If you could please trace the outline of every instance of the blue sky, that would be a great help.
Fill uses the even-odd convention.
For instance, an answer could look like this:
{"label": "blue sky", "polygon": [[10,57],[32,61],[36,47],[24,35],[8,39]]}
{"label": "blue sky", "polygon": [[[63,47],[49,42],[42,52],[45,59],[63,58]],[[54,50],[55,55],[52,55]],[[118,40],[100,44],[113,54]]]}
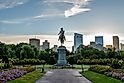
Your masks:
{"label": "blue sky", "polygon": [[46,35],[57,34],[60,28],[60,27],[64,27],[65,31],[66,29],[66,34],[71,34],[71,35],[75,32],[79,32],[83,34],[93,34],[102,33],[107,34],[105,33],[113,34],[117,34],[124,35],[124,29],[123,31],[124,25],[124,0],[77,0],[0,0],[0,34],[24,35],[28,34],[30,35],[35,34]]}
{"label": "blue sky", "polygon": [[118,35],[120,39],[120,42],[124,43],[124,0],[0,0],[0,41],[7,43],[12,43],[16,44],[20,42],[26,42],[28,43],[29,38],[35,37],[33,36],[37,34],[37,38],[41,39],[41,44],[46,39],[51,42],[51,47],[56,44],[59,45],[59,43],[57,40],[57,35],[61,27],[64,27],[64,29],[66,33],[66,37],[67,41],[66,40],[65,44],[69,50],[73,44],[73,33],[76,32],[83,34],[83,41],[85,45],[89,45],[90,41],[94,41],[95,37],[95,35],[103,35],[104,37],[104,46],[107,44],[112,44],[112,35]]}

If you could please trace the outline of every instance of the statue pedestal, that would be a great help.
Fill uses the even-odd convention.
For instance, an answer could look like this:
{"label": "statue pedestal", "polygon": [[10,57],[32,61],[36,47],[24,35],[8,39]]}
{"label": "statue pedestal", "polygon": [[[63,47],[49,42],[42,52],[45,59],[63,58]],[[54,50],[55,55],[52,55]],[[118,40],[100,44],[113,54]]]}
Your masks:
{"label": "statue pedestal", "polygon": [[58,50],[58,59],[56,64],[54,65],[57,66],[68,66],[66,58],[66,47],[64,46],[59,46],[57,50]]}

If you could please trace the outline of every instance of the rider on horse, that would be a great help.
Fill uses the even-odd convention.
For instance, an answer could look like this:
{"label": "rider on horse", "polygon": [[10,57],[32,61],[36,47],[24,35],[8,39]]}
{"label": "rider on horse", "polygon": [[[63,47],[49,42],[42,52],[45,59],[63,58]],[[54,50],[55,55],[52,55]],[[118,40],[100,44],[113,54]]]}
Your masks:
{"label": "rider on horse", "polygon": [[61,30],[58,35],[60,35],[58,40],[60,40],[62,46],[63,43],[64,44],[65,39],[66,41],[64,34],[65,31],[64,31],[62,27]]}

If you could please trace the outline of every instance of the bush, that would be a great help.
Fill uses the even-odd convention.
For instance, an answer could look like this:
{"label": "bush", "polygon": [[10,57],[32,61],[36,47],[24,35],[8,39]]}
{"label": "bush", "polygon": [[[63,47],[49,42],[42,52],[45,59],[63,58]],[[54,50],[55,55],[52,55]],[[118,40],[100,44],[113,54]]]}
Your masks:
{"label": "bush", "polygon": [[113,68],[117,69],[124,68],[124,61],[123,60],[113,59],[81,59],[83,60],[78,60],[77,63],[79,64],[92,65],[108,65],[112,67]]}
{"label": "bush", "polygon": [[12,63],[11,62],[7,63],[2,63],[1,61],[0,66],[1,71],[3,69],[13,68],[12,67]]}
{"label": "bush", "polygon": [[112,68],[108,66],[98,65],[94,65],[90,67],[89,70],[97,72],[103,74],[106,72],[112,71],[113,69]]}
{"label": "bush", "polygon": [[28,72],[31,72],[35,70],[35,68],[30,66],[29,67],[23,68],[21,69],[26,71]]}
{"label": "bush", "polygon": [[1,62],[0,65],[0,69],[3,69],[4,67],[4,63]]}
{"label": "bush", "polygon": [[92,65],[97,65],[95,64],[102,65],[106,65],[111,64],[111,59],[81,59],[83,60],[78,60],[77,64],[78,63],[79,64]]}
{"label": "bush", "polygon": [[38,65],[46,63],[45,62],[44,60],[34,59],[25,59],[21,60],[17,59],[10,59],[10,61],[11,61],[13,65]]}
{"label": "bush", "polygon": [[123,61],[122,60],[114,59],[113,59],[110,65],[112,67],[116,69],[118,69],[122,67]]}

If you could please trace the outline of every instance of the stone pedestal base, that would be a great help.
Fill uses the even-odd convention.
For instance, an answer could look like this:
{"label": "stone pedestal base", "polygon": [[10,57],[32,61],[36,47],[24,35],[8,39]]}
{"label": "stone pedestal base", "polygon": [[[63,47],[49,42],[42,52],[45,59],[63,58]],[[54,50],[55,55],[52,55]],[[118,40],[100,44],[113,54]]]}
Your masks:
{"label": "stone pedestal base", "polygon": [[56,64],[54,65],[57,66],[68,66],[66,58],[66,47],[64,46],[59,46],[57,50],[58,50],[58,59]]}

